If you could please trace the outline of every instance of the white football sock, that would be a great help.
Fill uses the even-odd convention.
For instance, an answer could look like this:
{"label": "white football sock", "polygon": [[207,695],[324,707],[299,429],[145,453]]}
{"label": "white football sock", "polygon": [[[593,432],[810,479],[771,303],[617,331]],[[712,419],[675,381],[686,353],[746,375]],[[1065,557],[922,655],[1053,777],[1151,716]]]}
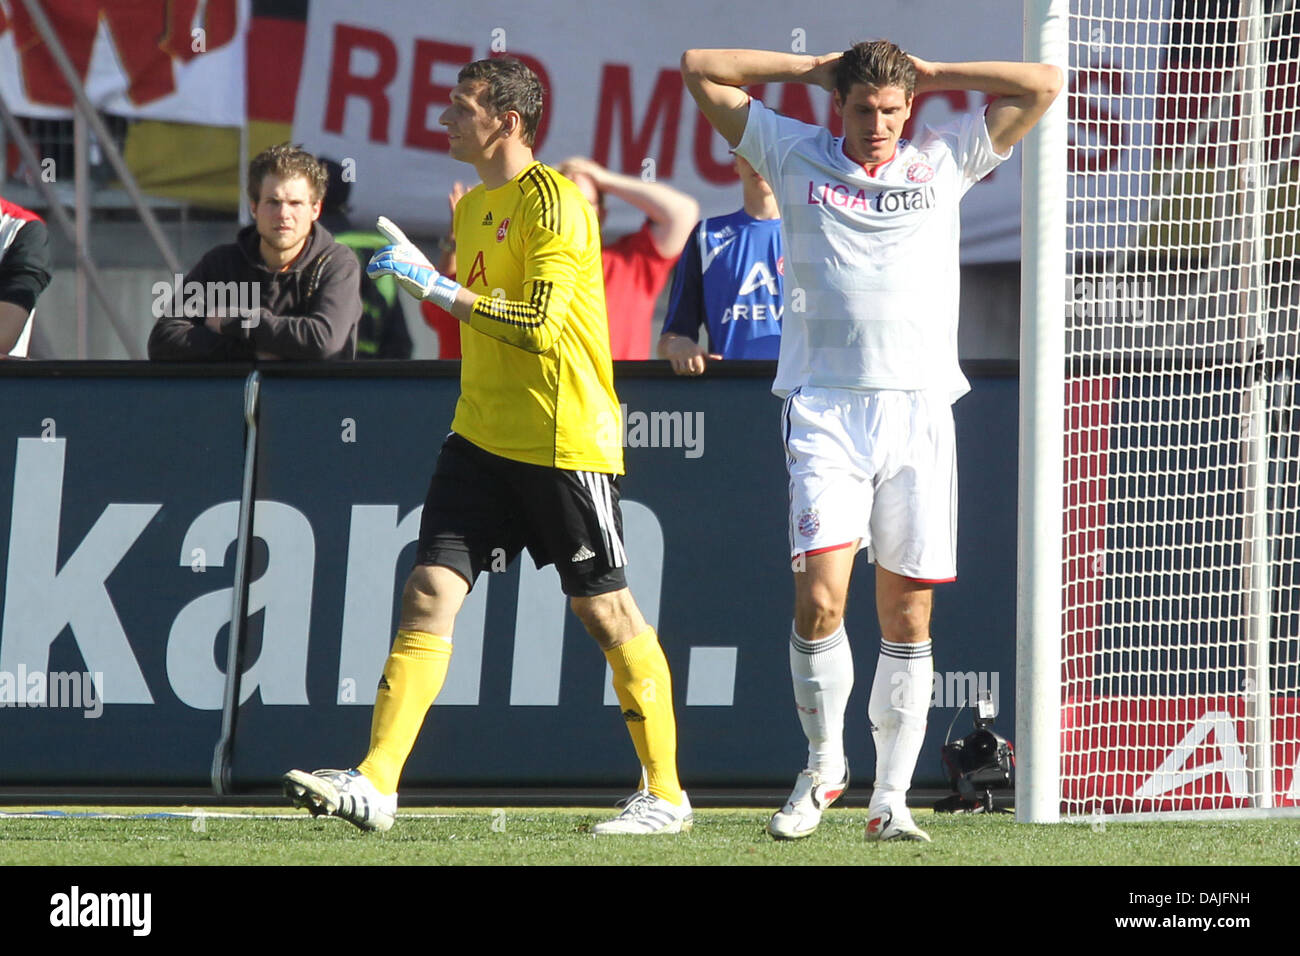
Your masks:
{"label": "white football sock", "polygon": [[911,644],[882,641],[868,709],[877,756],[875,783],[870,806],[874,809],[883,805],[899,811],[905,810],[905,799],[923,743],[932,693],[933,667],[932,641]]}
{"label": "white football sock", "polygon": [[843,621],[837,631],[823,639],[812,641],[804,640],[792,629],[789,655],[794,695],[800,721],[809,743],[807,768],[817,771],[825,782],[837,782],[843,778],[845,771],[845,756],[843,746],[844,717],[854,680],[853,661]]}

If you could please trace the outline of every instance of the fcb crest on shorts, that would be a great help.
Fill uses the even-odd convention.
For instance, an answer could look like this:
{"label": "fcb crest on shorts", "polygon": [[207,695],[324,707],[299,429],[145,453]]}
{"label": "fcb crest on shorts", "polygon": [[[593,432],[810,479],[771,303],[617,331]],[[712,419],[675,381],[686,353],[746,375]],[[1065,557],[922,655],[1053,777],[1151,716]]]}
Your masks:
{"label": "fcb crest on shorts", "polygon": [[930,181],[934,175],[934,169],[928,163],[923,160],[917,160],[908,166],[905,174],[906,178],[909,182],[920,183],[925,183]]}
{"label": "fcb crest on shorts", "polygon": [[808,508],[801,511],[797,517],[796,526],[800,535],[810,538],[814,536],[820,528],[820,517],[816,508]]}

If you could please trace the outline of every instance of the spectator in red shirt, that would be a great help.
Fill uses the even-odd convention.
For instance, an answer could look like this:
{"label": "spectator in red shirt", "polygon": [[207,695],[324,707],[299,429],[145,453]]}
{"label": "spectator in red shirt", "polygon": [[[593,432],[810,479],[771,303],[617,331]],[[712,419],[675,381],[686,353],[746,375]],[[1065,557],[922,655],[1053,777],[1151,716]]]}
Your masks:
{"label": "spectator in red shirt", "polygon": [[[558,165],[558,171],[576,183],[604,222],[606,195],[611,195],[640,209],[648,218],[640,229],[603,247],[602,254],[612,359],[618,360],[650,360],[654,307],[699,217],[697,201],[670,186],[612,172],[589,159],[576,156]],[[459,339],[451,346],[449,332],[458,331],[455,320],[427,302],[421,305],[425,321],[440,334],[440,358],[459,358]],[[436,265],[443,274],[454,275],[454,236],[444,240],[442,260]],[[464,191],[463,184],[456,183],[448,197],[452,209]]]}
{"label": "spectator in red shirt", "polygon": [[[438,336],[438,353],[436,357],[440,359],[461,359],[459,320],[429,300],[420,301],[420,311],[425,322]],[[455,255],[456,243],[454,235],[450,232],[439,243],[440,252],[436,267],[440,273],[449,277],[455,277],[457,270]],[[448,202],[451,215],[449,222],[454,222],[454,210],[459,200],[468,191],[463,183],[456,181],[448,195]]]}
{"label": "spectator in red shirt", "polygon": [[652,324],[655,305],[699,217],[699,206],[694,199],[667,185],[613,172],[586,158],[573,157],[558,165],[558,171],[575,182],[595,209],[602,224],[606,215],[605,197],[609,194],[637,208],[648,217],[640,229],[604,246],[602,252],[612,359],[645,360],[651,358]]}

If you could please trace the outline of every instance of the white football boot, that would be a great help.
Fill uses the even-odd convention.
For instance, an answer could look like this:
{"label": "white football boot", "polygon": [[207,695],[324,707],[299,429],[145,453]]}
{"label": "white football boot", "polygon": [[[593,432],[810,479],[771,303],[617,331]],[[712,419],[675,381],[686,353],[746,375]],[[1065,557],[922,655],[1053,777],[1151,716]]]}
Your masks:
{"label": "white football boot", "polygon": [[932,842],[928,834],[916,825],[909,810],[903,808],[900,812],[887,807],[881,807],[870,811],[870,815],[866,825],[864,839],[869,842],[907,841],[920,842]]}
{"label": "white football boot", "polygon": [[689,800],[684,792],[681,806],[677,806],[664,799],[651,794],[648,790],[641,790],[629,797],[622,811],[616,818],[594,825],[591,832],[596,835],[628,835],[671,834],[690,831],[693,825],[693,813]]}
{"label": "white football boot", "polygon": [[381,795],[372,782],[357,770],[332,770],[324,769],[309,773],[293,769],[282,777],[284,794],[296,806],[308,809],[314,816],[335,815],[366,831],[386,831],[393,826],[397,805],[397,795]]}
{"label": "white football boot", "polygon": [[782,809],[773,814],[767,826],[767,831],[774,839],[783,840],[801,839],[811,835],[818,827],[823,813],[848,789],[849,775],[847,764],[843,779],[832,783],[824,782],[818,772],[808,769],[801,771],[788,800]]}

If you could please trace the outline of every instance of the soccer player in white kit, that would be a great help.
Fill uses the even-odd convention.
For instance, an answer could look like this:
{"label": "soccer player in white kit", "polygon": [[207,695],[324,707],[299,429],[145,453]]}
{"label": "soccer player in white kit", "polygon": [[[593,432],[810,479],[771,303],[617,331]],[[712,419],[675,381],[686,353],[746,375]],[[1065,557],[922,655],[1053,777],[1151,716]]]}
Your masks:
{"label": "soccer player in white kit", "polygon": [[[959,201],[968,189],[1005,159],[1050,106],[1062,83],[1061,71],[1051,65],[1009,62],[933,63],[911,56],[886,40],[819,57],[751,50],[689,50],[681,57],[685,83],[713,127],[771,184],[781,211],[786,262],[784,326],[774,392],[785,398],[782,422],[790,479],[790,534],[796,608],[789,653],[798,716],[809,742],[808,761],[784,807],[773,815],[767,829],[777,839],[798,839],[815,832],[824,810],[845,791],[850,780],[843,747],[843,718],[853,682],[853,664],[842,618],[855,555],[863,546],[876,564],[876,601],[882,639],[868,710],[878,760],[866,831],[867,840],[930,840],[912,819],[905,800],[925,733],[933,670],[929,625],[934,584],[955,579],[956,475],[951,403],[970,388],[957,363]],[[834,109],[843,119],[843,136],[777,114],[739,88],[751,83],[804,82],[831,90]],[[917,91],[975,90],[996,98],[987,107],[940,129],[925,128],[912,142],[900,139]]]}

